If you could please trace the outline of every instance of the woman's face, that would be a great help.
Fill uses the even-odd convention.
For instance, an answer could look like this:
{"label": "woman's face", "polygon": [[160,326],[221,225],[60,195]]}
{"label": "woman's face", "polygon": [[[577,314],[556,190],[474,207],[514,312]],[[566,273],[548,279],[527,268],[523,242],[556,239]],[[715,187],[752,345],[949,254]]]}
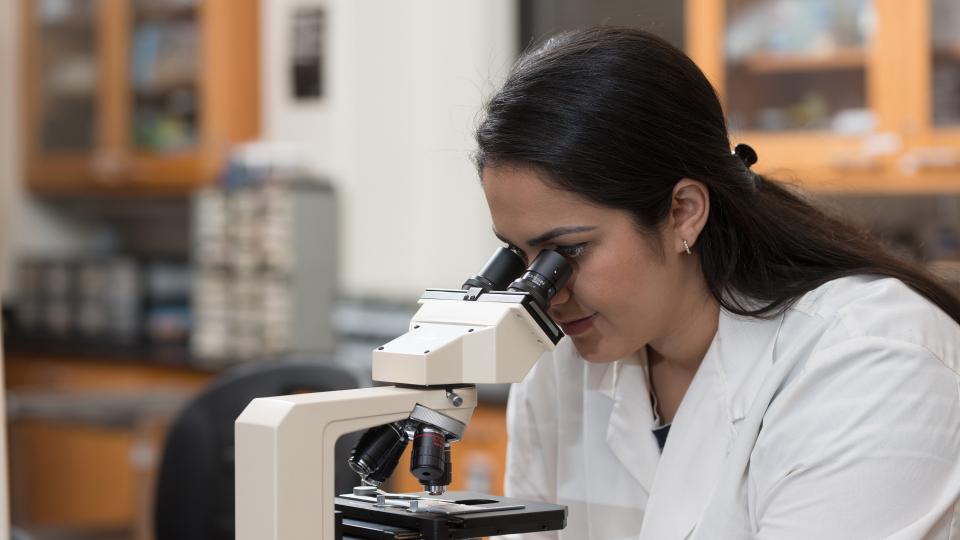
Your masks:
{"label": "woman's face", "polygon": [[662,256],[651,249],[651,239],[641,234],[627,212],[595,205],[570,192],[559,190],[546,185],[533,168],[501,166],[484,168],[483,187],[491,214],[495,233],[500,239],[525,253],[528,264],[542,249],[554,249],[566,256],[572,264],[573,274],[566,285],[551,302],[550,315],[571,338],[581,356],[591,362],[609,362],[625,357],[649,344],[655,347],[658,341],[668,339],[675,317],[674,301],[681,293],[684,274],[677,254],[666,248]]}

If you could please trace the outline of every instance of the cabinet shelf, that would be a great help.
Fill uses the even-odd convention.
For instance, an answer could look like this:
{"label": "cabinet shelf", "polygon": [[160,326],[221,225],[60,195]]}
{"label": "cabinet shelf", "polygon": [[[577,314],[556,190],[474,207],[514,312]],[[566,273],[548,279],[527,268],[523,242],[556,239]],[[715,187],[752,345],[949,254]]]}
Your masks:
{"label": "cabinet shelf", "polygon": [[140,24],[148,22],[158,22],[187,19],[191,19],[195,17],[198,9],[196,5],[175,5],[177,6],[161,7],[153,6],[139,9],[136,15],[136,22]]}
{"label": "cabinet shelf", "polygon": [[821,54],[814,53],[784,54],[763,52],[750,55],[745,58],[740,65],[747,70],[757,73],[779,73],[863,69],[866,64],[867,54],[864,48],[844,48]]}
{"label": "cabinet shelf", "polygon": [[67,19],[69,20],[50,22],[44,21],[39,24],[41,31],[45,33],[62,33],[83,34],[92,33],[97,30],[95,22],[91,20],[81,20]]}
{"label": "cabinet shelf", "polygon": [[198,85],[197,78],[185,76],[143,86],[135,86],[132,92],[138,96],[149,97],[163,96],[172,92],[182,90],[196,90]]}

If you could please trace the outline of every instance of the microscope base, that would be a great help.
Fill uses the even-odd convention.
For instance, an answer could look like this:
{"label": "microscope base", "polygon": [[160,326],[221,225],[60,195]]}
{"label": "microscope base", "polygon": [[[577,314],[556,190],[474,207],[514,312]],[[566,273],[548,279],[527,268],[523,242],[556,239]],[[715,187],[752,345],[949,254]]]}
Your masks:
{"label": "microscope base", "polygon": [[[426,497],[421,494],[408,494],[412,497],[420,496],[422,502],[420,511],[412,513],[409,509],[389,504],[378,507],[376,502],[362,497],[342,496],[336,498],[336,508],[343,516],[342,529],[344,539],[465,539],[516,533],[558,530],[565,527],[567,510],[565,506],[521,500],[470,492],[450,492],[438,497]],[[452,501],[451,505],[430,503],[441,500]],[[438,506],[432,510],[425,509],[433,506]]]}

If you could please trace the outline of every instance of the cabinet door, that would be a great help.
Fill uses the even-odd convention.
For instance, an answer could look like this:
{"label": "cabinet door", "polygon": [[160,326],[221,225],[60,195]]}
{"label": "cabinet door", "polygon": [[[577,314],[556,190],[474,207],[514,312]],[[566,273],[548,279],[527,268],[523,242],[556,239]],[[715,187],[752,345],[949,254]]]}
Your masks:
{"label": "cabinet door", "polygon": [[128,34],[129,57],[126,71],[131,110],[127,120],[126,130],[133,162],[129,181],[131,189],[175,189],[202,183],[205,179],[201,169],[201,126],[207,119],[202,104],[203,85],[201,67],[204,52],[202,38],[205,30],[201,16],[205,7],[199,0],[129,0],[131,13]]}
{"label": "cabinet door", "polygon": [[957,190],[960,185],[960,5],[954,0],[925,0],[918,3],[921,11],[916,25],[922,38],[916,52],[918,67],[911,96],[915,104],[915,116],[921,120],[898,163],[900,170],[917,184],[940,190]]}
{"label": "cabinet door", "polygon": [[933,125],[938,128],[954,130],[960,130],[960,4],[955,0],[928,0],[931,5],[929,16],[930,24],[930,61],[931,65],[930,118]]}
{"label": "cabinet door", "polygon": [[876,112],[868,106],[867,92],[868,47],[872,38],[875,18],[871,3],[867,0],[731,0],[726,4],[724,48],[726,75],[724,92],[729,126],[733,131],[756,131],[766,133],[814,131],[833,133],[865,132],[876,124]]}
{"label": "cabinet door", "polygon": [[101,4],[96,0],[57,1],[37,0],[23,3],[24,87],[24,121],[27,168],[30,179],[40,183],[40,187],[77,183],[89,180],[92,174],[92,158],[101,146],[103,129],[100,93],[101,74],[105,66],[101,55],[102,25],[100,19]]}
{"label": "cabinet door", "polygon": [[711,79],[723,99],[733,139],[753,145],[760,156],[756,169],[779,179],[796,180],[808,188],[825,191],[915,191],[934,188],[903,173],[901,156],[923,130],[926,116],[921,113],[925,99],[913,82],[925,78],[919,54],[927,35],[926,3],[888,0],[687,0],[688,51]]}
{"label": "cabinet door", "polygon": [[259,4],[257,0],[125,0],[130,2],[128,82],[132,109],[128,119],[127,134],[130,140],[132,163],[129,190],[183,191],[211,181],[220,173],[234,144],[255,138],[259,132]]}
{"label": "cabinet door", "polygon": [[[755,146],[765,163],[759,169],[777,177],[796,174],[805,185],[839,189],[857,175],[877,175],[885,165],[877,155],[861,151],[861,136],[875,130],[883,120],[883,104],[871,93],[873,80],[883,71],[876,53],[877,18],[872,0],[731,0],[726,3],[723,46],[725,76],[723,90],[729,126],[735,137]],[[783,174],[770,166],[788,170]]]}
{"label": "cabinet door", "polygon": [[134,151],[172,155],[193,150],[197,146],[199,118],[199,39],[200,33],[197,0],[134,0],[132,6],[129,75],[132,104],[130,135]]}

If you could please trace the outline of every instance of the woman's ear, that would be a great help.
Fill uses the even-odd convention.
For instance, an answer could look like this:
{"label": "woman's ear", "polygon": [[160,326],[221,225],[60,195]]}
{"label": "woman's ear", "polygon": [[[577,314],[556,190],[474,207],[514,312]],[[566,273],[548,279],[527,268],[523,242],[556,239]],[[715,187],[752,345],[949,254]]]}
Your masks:
{"label": "woman's ear", "polygon": [[697,180],[682,178],[673,188],[668,234],[672,236],[671,240],[673,249],[679,254],[693,248],[708,218],[710,207],[709,191],[705,184]]}

